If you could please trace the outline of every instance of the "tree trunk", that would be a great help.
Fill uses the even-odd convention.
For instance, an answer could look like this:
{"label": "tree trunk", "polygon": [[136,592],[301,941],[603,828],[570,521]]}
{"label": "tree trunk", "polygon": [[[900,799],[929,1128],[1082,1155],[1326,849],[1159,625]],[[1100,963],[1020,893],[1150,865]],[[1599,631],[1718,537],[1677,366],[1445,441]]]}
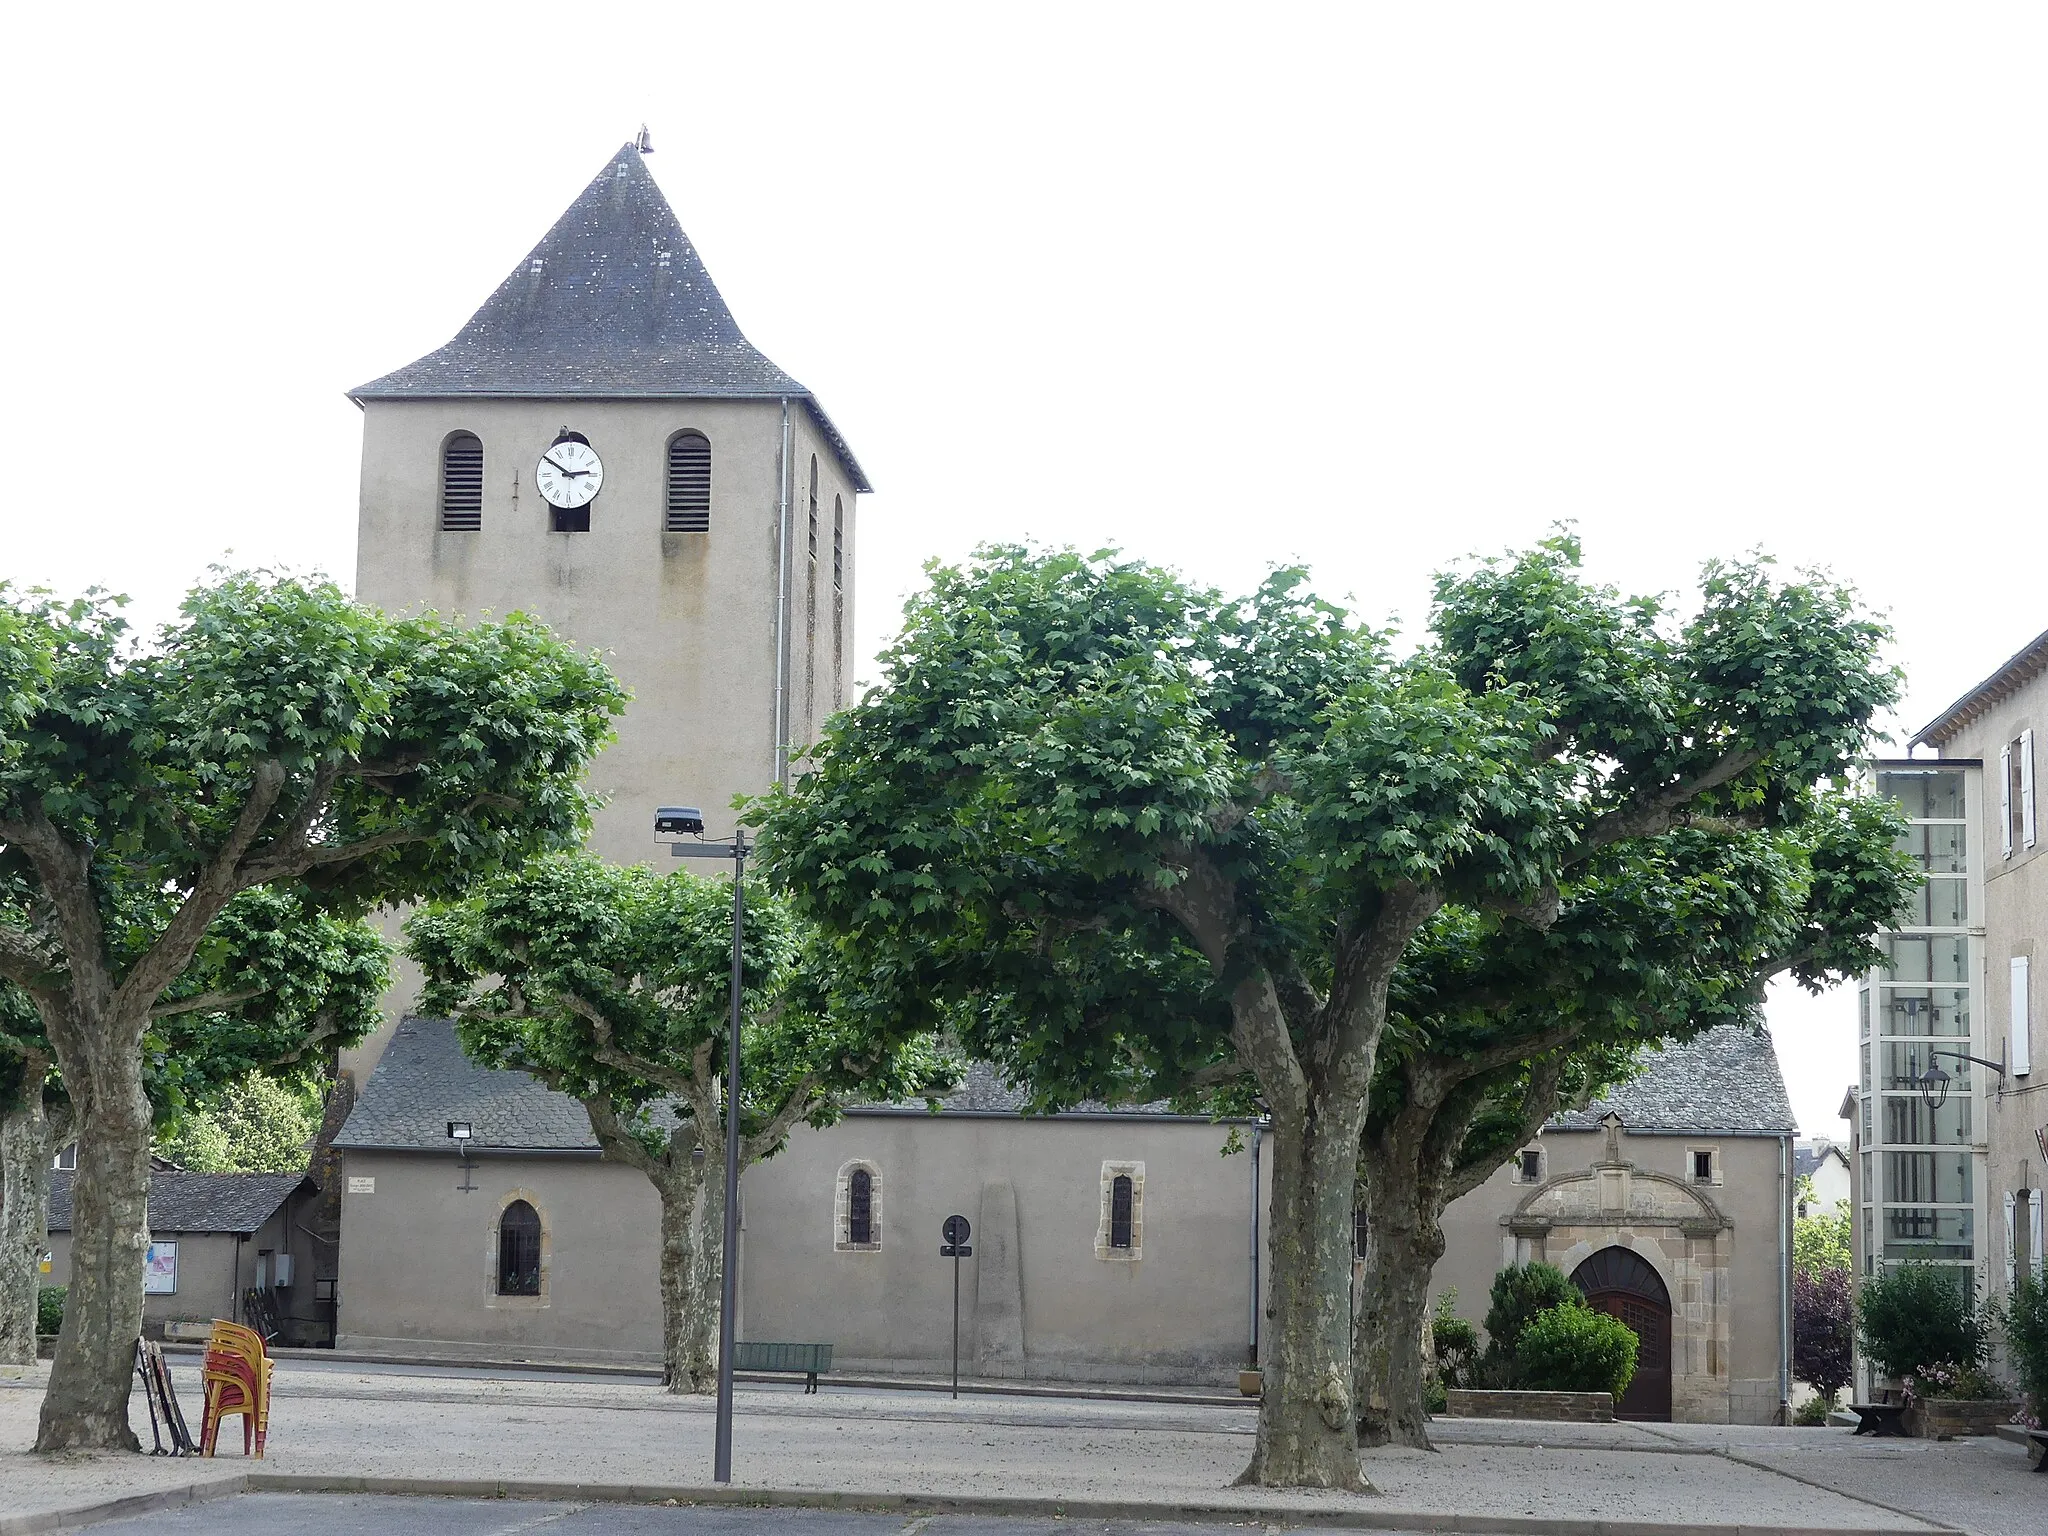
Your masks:
{"label": "tree trunk", "polygon": [[717,1328],[722,1276],[723,1198],[722,1166],[712,1170],[713,1178],[692,1167],[687,1155],[677,1159],[684,1168],[651,1175],[662,1204],[660,1278],[664,1328],[665,1389],[674,1394],[710,1394],[717,1390]]}
{"label": "tree trunk", "polygon": [[1371,1491],[1358,1462],[1352,1394],[1350,1283],[1353,1223],[1352,1200],[1364,1105],[1323,1104],[1311,1094],[1308,1113],[1299,1119],[1274,1113],[1270,1307],[1255,1453],[1239,1484]]}
{"label": "tree trunk", "polygon": [[1403,1167],[1376,1165],[1369,1192],[1367,1249],[1354,1331],[1354,1353],[1357,1364],[1358,1442],[1362,1446],[1396,1445],[1419,1449],[1434,1449],[1428,1434],[1423,1334],[1428,1325],[1428,1291],[1434,1268],[1446,1245],[1432,1203],[1418,1193]]}
{"label": "tree trunk", "polygon": [[36,1359],[37,1309],[41,1254],[46,1247],[48,1184],[52,1156],[48,1122],[42,1098],[42,1080],[48,1066],[27,1076],[23,1103],[0,1118],[0,1365],[31,1365]]}
{"label": "tree trunk", "polygon": [[140,1050],[113,1046],[96,1062],[61,1062],[76,1114],[79,1148],[73,1192],[72,1248],[66,1307],[49,1388],[43,1401],[36,1449],[140,1450],[127,1416],[136,1341],[141,1334],[152,1116],[142,1082]]}

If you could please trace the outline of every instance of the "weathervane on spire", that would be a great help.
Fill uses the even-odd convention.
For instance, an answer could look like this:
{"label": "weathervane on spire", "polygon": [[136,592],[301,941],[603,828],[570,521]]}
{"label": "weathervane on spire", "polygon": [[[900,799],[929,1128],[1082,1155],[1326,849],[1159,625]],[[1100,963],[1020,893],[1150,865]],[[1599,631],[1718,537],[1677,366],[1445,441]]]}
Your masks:
{"label": "weathervane on spire", "polygon": [[650,134],[647,126],[644,122],[640,128],[636,141],[636,148],[644,155],[653,153]]}

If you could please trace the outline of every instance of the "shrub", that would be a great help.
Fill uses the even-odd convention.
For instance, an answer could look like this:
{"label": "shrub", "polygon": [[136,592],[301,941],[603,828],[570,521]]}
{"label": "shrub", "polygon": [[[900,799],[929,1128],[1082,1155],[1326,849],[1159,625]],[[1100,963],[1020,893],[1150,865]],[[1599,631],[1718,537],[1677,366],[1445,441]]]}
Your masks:
{"label": "shrub", "polygon": [[1431,1339],[1436,1362],[1436,1382],[1442,1388],[1463,1388],[1472,1384],[1473,1369],[1479,1354],[1478,1332],[1471,1323],[1455,1315],[1456,1291],[1451,1289],[1439,1295],[1431,1325]]}
{"label": "shrub", "polygon": [[1533,1318],[1543,1311],[1582,1300],[1581,1294],[1562,1270],[1545,1263],[1509,1266],[1497,1272],[1492,1285],[1484,1326],[1488,1339],[1487,1353],[1490,1359],[1502,1362],[1514,1361],[1521,1332]]}
{"label": "shrub", "polygon": [[1808,1399],[1795,1410],[1793,1417],[1794,1425],[1804,1427],[1825,1426],[1832,1408],[1829,1400],[1817,1395]]}
{"label": "shrub", "polygon": [[42,1335],[55,1335],[60,1331],[63,1318],[67,1288],[61,1285],[39,1286],[37,1297],[37,1334]]}
{"label": "shrub", "polygon": [[1638,1342],[1635,1332],[1618,1319],[1575,1301],[1540,1312],[1522,1329],[1514,1355],[1521,1384],[1529,1390],[1595,1392],[1608,1391],[1618,1401],[1635,1372]]}
{"label": "shrub", "polygon": [[1979,1366],[1959,1366],[1941,1362],[1928,1364],[1904,1378],[1902,1383],[1908,1396],[1926,1399],[1944,1398],[1981,1400],[2005,1398],[2007,1389]]}
{"label": "shrub", "polygon": [[2036,1424],[2048,1423],[2048,1276],[2016,1275],[2004,1312],[2003,1323],[2007,1359],[2018,1376],[2022,1390],[2028,1398],[2030,1415]]}
{"label": "shrub", "polygon": [[1857,1331],[1865,1355],[1887,1375],[1900,1380],[1928,1365],[1975,1366],[1983,1362],[1989,1344],[1985,1322],[1969,1271],[1923,1263],[1907,1263],[1890,1267],[1865,1280],[1856,1304]]}
{"label": "shrub", "polygon": [[1831,1405],[1840,1389],[1850,1382],[1853,1333],[1852,1286],[1847,1268],[1834,1268],[1811,1272],[1795,1270],[1792,1283],[1793,1319],[1793,1368],[1798,1377],[1812,1386],[1825,1405]]}

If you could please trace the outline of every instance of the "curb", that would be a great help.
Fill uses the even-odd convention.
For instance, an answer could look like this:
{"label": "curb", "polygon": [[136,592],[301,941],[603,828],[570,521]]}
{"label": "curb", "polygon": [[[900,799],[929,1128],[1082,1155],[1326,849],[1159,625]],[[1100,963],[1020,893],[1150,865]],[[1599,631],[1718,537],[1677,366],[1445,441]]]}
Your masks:
{"label": "curb", "polygon": [[[456,1371],[506,1371],[558,1375],[595,1375],[659,1383],[663,1373],[657,1368],[607,1363],[582,1364],[561,1360],[529,1361],[308,1349],[273,1348],[272,1357],[287,1362],[413,1366]],[[1220,1407],[1257,1407],[1258,1400],[1222,1388],[1207,1392],[1101,1386],[1060,1386],[979,1381],[960,1385],[962,1395],[1133,1402]],[[856,1389],[949,1393],[952,1383],[940,1379],[832,1374],[821,1376],[821,1384]],[[788,1374],[745,1372],[735,1372],[735,1380],[751,1384],[786,1384],[795,1379]],[[162,1345],[167,1354],[204,1354],[204,1344],[170,1340]]]}
{"label": "curb", "polygon": [[1808,1527],[1604,1519],[1493,1516],[1373,1509],[1324,1509],[1256,1504],[1176,1503],[995,1495],[950,1495],[740,1487],[589,1484],[532,1480],[444,1479],[253,1472],[245,1475],[249,1491],[402,1495],[618,1503],[898,1511],[935,1515],[952,1513],[1133,1522],[1246,1523],[1315,1528],[1469,1533],[1473,1536],[1912,1536],[1896,1527]]}
{"label": "curb", "polygon": [[0,1536],[32,1536],[110,1520],[158,1512],[247,1492],[247,1474],[230,1474],[213,1479],[61,1509],[18,1515],[0,1515]]}
{"label": "curb", "polygon": [[1733,1463],[1782,1477],[1822,1491],[1917,1521],[1932,1527],[1946,1536],[1967,1536],[1950,1528],[1939,1527],[1926,1516],[1863,1494],[1850,1492],[1813,1478],[1721,1447],[1717,1453]]}

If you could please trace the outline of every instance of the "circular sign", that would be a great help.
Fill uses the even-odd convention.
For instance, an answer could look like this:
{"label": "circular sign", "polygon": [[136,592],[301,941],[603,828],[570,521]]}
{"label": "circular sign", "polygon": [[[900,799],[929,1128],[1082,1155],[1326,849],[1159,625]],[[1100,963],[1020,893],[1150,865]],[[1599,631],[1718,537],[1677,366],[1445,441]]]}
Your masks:
{"label": "circular sign", "polygon": [[944,1241],[949,1245],[958,1246],[966,1242],[971,1234],[970,1222],[963,1216],[956,1214],[948,1217],[943,1224],[942,1233]]}

